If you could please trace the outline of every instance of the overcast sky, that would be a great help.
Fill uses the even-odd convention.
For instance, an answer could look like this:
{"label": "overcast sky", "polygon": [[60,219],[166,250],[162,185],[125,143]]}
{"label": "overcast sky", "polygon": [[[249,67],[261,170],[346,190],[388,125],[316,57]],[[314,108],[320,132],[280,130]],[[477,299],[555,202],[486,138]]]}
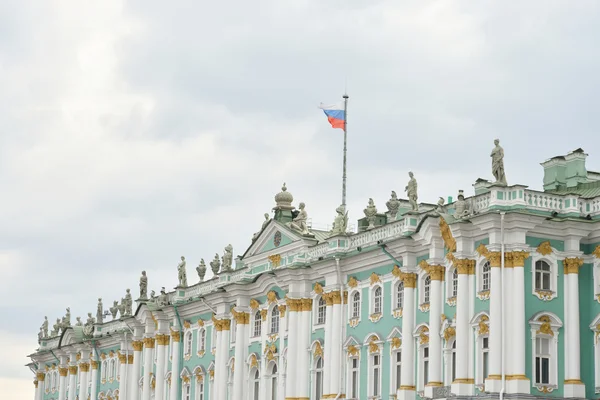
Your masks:
{"label": "overcast sky", "polygon": [[73,319],[95,309],[98,296],[107,304],[122,297],[127,286],[136,294],[140,270],[148,270],[150,290],[176,285],[179,256],[187,256],[189,281],[197,282],[194,269],[201,257],[209,259],[231,242],[235,255],[244,253],[284,181],[297,202],[303,201],[315,225],[331,224],[341,197],[342,131],[331,129],[317,104],[339,101],[346,85],[350,96],[348,134],[348,198],[352,222],[360,218],[370,196],[381,211],[393,189],[402,194],[412,168],[419,183],[420,201],[435,202],[439,196],[456,196],[459,188],[470,194],[477,177],[492,179],[489,154],[497,137],[504,148],[508,181],[541,189],[541,161],[582,146],[590,155],[588,169],[600,169],[598,105],[600,58],[598,48],[600,3],[596,1],[448,1],[346,0],[172,1],[6,1],[0,1],[0,340],[4,362],[0,364],[0,398],[33,398],[32,374],[23,366],[37,345],[37,332],[45,314],[53,322],[70,305]]}

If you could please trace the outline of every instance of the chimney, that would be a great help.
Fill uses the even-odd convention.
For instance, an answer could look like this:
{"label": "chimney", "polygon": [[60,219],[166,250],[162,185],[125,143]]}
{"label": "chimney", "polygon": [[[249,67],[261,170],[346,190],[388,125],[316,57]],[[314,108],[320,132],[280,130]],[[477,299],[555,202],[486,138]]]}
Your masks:
{"label": "chimney", "polygon": [[587,176],[587,171],[585,166],[585,162],[587,155],[580,147],[564,156],[556,156],[542,163],[544,170],[544,178],[543,182],[545,191],[552,191],[569,188],[573,188],[577,187],[579,183],[584,183],[588,181]]}

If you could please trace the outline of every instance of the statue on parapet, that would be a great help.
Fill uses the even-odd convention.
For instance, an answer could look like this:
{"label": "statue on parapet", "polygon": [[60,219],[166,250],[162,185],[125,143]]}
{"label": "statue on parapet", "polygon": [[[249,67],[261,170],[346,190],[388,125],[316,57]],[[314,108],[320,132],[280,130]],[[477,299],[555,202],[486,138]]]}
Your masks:
{"label": "statue on parapet", "polygon": [[294,230],[304,235],[310,235],[307,225],[307,221],[308,217],[307,211],[305,209],[305,203],[301,202],[299,205],[299,210],[298,214],[294,217],[289,226]]}
{"label": "statue on parapet", "polygon": [[470,210],[468,202],[464,199],[464,194],[463,190],[459,190],[458,198],[454,205],[455,210],[454,214],[454,218],[458,219],[462,219],[468,217],[470,214]]}
{"label": "statue on parapet", "polygon": [[148,278],[146,274],[146,271],[142,271],[142,275],[141,275],[139,283],[140,291],[140,299],[142,300],[146,300],[147,298]]}
{"label": "statue on parapet", "polygon": [[45,316],[44,319],[43,323],[40,329],[40,330],[42,334],[42,338],[47,338],[48,336],[48,332],[49,324],[47,316]]}
{"label": "statue on parapet", "polygon": [[168,297],[165,291],[165,287],[161,287],[161,292],[157,299],[157,304],[159,307],[163,307],[168,305],[169,304],[168,299]]}
{"label": "statue on parapet", "polygon": [[61,328],[61,322],[60,318],[57,318],[56,322],[53,326],[53,328],[51,332],[51,337],[55,337],[59,335]]}
{"label": "statue on parapet", "polygon": [[184,288],[188,286],[187,280],[186,265],[185,257],[181,255],[181,261],[178,265],[177,270],[178,268],[178,278],[179,282],[178,287],[182,287]]}
{"label": "statue on parapet", "polygon": [[414,177],[412,170],[409,174],[410,179],[405,189],[412,211],[418,211],[418,202],[417,204],[418,196],[418,188],[417,181]]}
{"label": "statue on parapet", "polygon": [[109,309],[111,313],[113,321],[114,320],[117,318],[117,315],[120,310],[120,307],[118,301],[113,301],[113,306],[109,308]]}
{"label": "statue on parapet", "polygon": [[271,220],[269,213],[265,213],[264,216],[265,219],[263,223],[262,222],[261,230],[253,235],[252,240],[253,242],[257,239],[260,234]]}
{"label": "statue on parapet", "polygon": [[132,297],[130,292],[130,288],[126,289],[126,294],[124,300],[124,305],[125,305],[124,309],[125,313],[124,315],[127,316],[131,316],[132,314],[132,306],[133,302]]}
{"label": "statue on parapet", "polygon": [[86,322],[84,326],[83,331],[84,336],[90,337],[93,335],[95,320],[92,316],[92,313],[88,313],[88,316]]}
{"label": "statue on parapet", "polygon": [[363,211],[367,220],[369,224],[367,228],[365,229],[369,230],[375,228],[375,225],[377,213],[377,209],[372,198],[369,198],[368,204],[367,206]]}
{"label": "statue on parapet", "polygon": [[211,269],[213,273],[214,277],[215,276],[219,273],[220,266],[221,264],[218,253],[216,253],[214,258],[210,263]]}
{"label": "statue on parapet", "polygon": [[83,324],[81,320],[81,317],[77,316],[79,317],[76,317],[76,321],[75,326],[79,327],[83,326]]}
{"label": "statue on parapet", "polygon": [[334,235],[344,234],[347,232],[348,222],[348,213],[344,204],[335,209],[337,214],[334,220],[333,225],[331,232]]}
{"label": "statue on parapet", "polygon": [[498,185],[506,186],[507,184],[503,160],[504,156],[503,148],[499,144],[499,138],[494,140],[495,147],[492,151],[490,155],[492,159],[492,171],[494,176],[496,180],[494,183]]}
{"label": "statue on parapet", "polygon": [[201,282],[203,282],[207,269],[204,259],[201,259],[199,266],[197,267],[196,268],[200,281]]}
{"label": "statue on parapet", "polygon": [[102,324],[103,322],[103,316],[104,318],[103,311],[104,313],[102,299],[100,298],[98,298],[97,312],[96,319],[97,323]]}
{"label": "statue on parapet", "polygon": [[391,221],[396,219],[400,204],[400,202],[397,197],[396,191],[392,191],[391,194],[391,199],[386,202],[386,206],[388,209],[388,215]]}
{"label": "statue on parapet", "polygon": [[222,259],[223,263],[222,264],[221,272],[228,272],[232,271],[233,252],[233,248],[231,244],[229,244],[229,245],[225,247],[224,252]]}

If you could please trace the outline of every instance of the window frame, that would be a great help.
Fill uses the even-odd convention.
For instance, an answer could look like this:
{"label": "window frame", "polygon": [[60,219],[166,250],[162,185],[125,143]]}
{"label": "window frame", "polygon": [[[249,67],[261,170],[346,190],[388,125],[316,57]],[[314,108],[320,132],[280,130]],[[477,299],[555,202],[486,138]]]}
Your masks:
{"label": "window frame", "polygon": [[[375,323],[379,321],[383,316],[384,304],[384,291],[383,284],[377,283],[370,288],[369,293],[369,320]],[[379,305],[379,309],[380,310],[376,309],[377,303]]]}
{"label": "window frame", "polygon": [[[533,316],[529,321],[532,343],[531,353],[532,369],[532,385],[539,390],[546,390],[551,391],[558,388],[558,364],[565,361],[561,359],[558,349],[559,330],[563,325],[561,320],[554,314],[546,311],[542,311]],[[548,339],[549,349],[549,383],[536,383],[537,370],[536,359],[538,355],[538,338],[543,339]],[[546,333],[548,328],[550,328],[551,333]]]}
{"label": "window frame", "polygon": [[[531,289],[534,296],[543,301],[550,301],[557,297],[558,297],[558,280],[559,270],[558,259],[553,251],[551,254],[543,255],[535,251],[531,253],[530,262],[530,266],[532,277]],[[542,261],[548,264],[550,268],[549,280],[550,286],[549,290],[536,289],[536,266],[539,261]]]}
{"label": "window frame", "polygon": [[[258,308],[254,313],[253,311],[252,327],[251,336],[251,340],[254,339],[254,340],[259,339],[262,337],[262,322],[263,324],[261,312]],[[258,335],[257,332],[257,325],[258,327]]]}
{"label": "window frame", "polygon": [[404,295],[404,283],[401,279],[397,279],[393,281],[393,295],[391,301],[391,306],[392,314],[395,318],[399,318],[403,315]]}
{"label": "window frame", "polygon": [[193,347],[193,332],[191,330],[185,331],[184,336],[184,358],[193,356],[192,355]]}
{"label": "window frame", "polygon": [[315,317],[314,324],[314,328],[322,328],[326,323],[326,301],[323,295],[318,295],[314,302],[315,306],[313,311]]}
{"label": "window frame", "polygon": [[[312,386],[312,399],[320,400],[324,394],[323,391],[323,383],[324,361],[321,356],[317,356],[313,362]],[[321,393],[318,392],[318,388],[320,388]],[[319,368],[319,361],[322,364]]]}
{"label": "window frame", "polygon": [[198,329],[197,336],[197,354],[201,357],[205,354],[206,350],[206,328],[202,327]]}
{"label": "window frame", "polygon": [[[281,325],[281,318],[279,309],[277,304],[274,304],[269,312],[269,334],[272,335],[278,334],[280,333]],[[276,329],[273,328],[276,323]]]}

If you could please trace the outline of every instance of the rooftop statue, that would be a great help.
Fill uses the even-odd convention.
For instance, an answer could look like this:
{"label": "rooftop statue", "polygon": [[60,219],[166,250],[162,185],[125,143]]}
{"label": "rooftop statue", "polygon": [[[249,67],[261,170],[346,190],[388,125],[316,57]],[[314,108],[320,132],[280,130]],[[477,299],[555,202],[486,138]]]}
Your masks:
{"label": "rooftop statue", "polygon": [[334,220],[333,225],[331,232],[334,235],[341,234],[345,234],[347,230],[348,222],[348,213],[344,205],[340,205],[336,210],[337,215]]}
{"label": "rooftop statue", "polygon": [[499,139],[494,139],[495,148],[491,151],[492,163],[492,171],[494,176],[496,180],[495,184],[506,186],[507,184],[505,173],[503,160],[504,156],[503,148],[499,144]]}
{"label": "rooftop statue", "polygon": [[84,336],[88,336],[89,337],[93,335],[94,326],[95,322],[94,318],[92,317],[92,313],[88,313],[88,317],[83,329],[83,332]]}
{"label": "rooftop statue", "polygon": [[372,198],[369,198],[368,204],[367,206],[363,211],[369,224],[367,228],[367,230],[369,230],[375,228],[375,224],[377,212],[377,209]]}
{"label": "rooftop statue", "polygon": [[98,298],[97,312],[96,319],[99,324],[103,323],[103,306],[102,299],[100,298]]}
{"label": "rooftop statue", "polygon": [[219,255],[217,254],[216,253],[214,258],[210,263],[211,269],[213,273],[215,276],[219,273],[220,265]]}
{"label": "rooftop statue", "polygon": [[40,329],[42,333],[42,338],[47,338],[48,336],[48,332],[49,324],[47,316],[45,316],[44,319],[44,321]]}
{"label": "rooftop statue", "polygon": [[435,211],[439,214],[445,214],[446,212],[444,205],[445,201],[443,197],[439,197]]}
{"label": "rooftop statue", "polygon": [[203,282],[207,269],[204,259],[201,259],[199,266],[197,267],[196,268],[200,281],[201,282]]}
{"label": "rooftop statue", "polygon": [[151,290],[150,296],[150,300],[151,302],[156,303],[157,299],[156,295],[155,290]]}
{"label": "rooftop statue", "polygon": [[112,318],[113,320],[117,318],[117,313],[118,313],[120,308],[118,302],[119,301],[113,301],[113,306],[109,308],[110,312],[111,312]]}
{"label": "rooftop statue", "polygon": [[57,318],[56,322],[53,326],[52,332],[51,333],[51,337],[54,337],[58,336],[61,328],[61,322],[60,318]]}
{"label": "rooftop statue", "polygon": [[261,229],[260,231],[255,233],[252,238],[252,241],[255,241],[263,230],[264,230],[267,225],[270,221],[271,219],[268,213],[265,213],[264,216],[265,219],[262,224]]}
{"label": "rooftop statue", "polygon": [[464,197],[463,190],[459,190],[458,199],[455,203],[454,205],[455,209],[454,218],[458,219],[462,219],[470,215],[469,204],[465,201]]}
{"label": "rooftop statue", "polygon": [[188,286],[187,282],[186,265],[185,257],[181,255],[181,261],[178,265],[178,278],[179,282],[178,287],[186,287]]}
{"label": "rooftop statue", "polygon": [[141,275],[139,284],[140,290],[140,299],[147,299],[147,295],[148,279],[146,275],[146,271],[142,271],[142,275]]}
{"label": "rooftop statue", "polygon": [[290,228],[301,233],[303,235],[310,235],[310,232],[308,231],[307,224],[308,215],[305,209],[305,203],[301,202],[299,205],[299,212],[297,216],[290,223]]}
{"label": "rooftop statue", "polygon": [[388,209],[388,214],[391,220],[395,220],[397,215],[398,209],[399,211],[400,202],[397,197],[396,191],[392,191],[391,194],[391,199],[386,202],[386,206]]}
{"label": "rooftop statue", "polygon": [[127,290],[126,288],[126,294],[124,299],[125,301],[125,306],[124,310],[125,312],[125,316],[129,316],[132,315],[132,298],[129,287]]}
{"label": "rooftop statue", "polygon": [[229,272],[232,270],[233,252],[233,248],[231,244],[230,244],[224,248],[224,254],[222,258],[223,262],[222,267],[222,272]]}
{"label": "rooftop statue", "polygon": [[44,340],[44,336],[43,329],[44,328],[40,327],[40,330],[38,334],[38,342],[42,340],[43,338]]}
{"label": "rooftop statue", "polygon": [[121,302],[119,303],[117,307],[121,318],[125,316],[126,314],[126,309],[127,307],[125,298],[121,298]]}
{"label": "rooftop statue", "polygon": [[68,306],[66,309],[66,313],[61,322],[61,328],[63,332],[69,327],[71,326],[71,316],[70,309]]}
{"label": "rooftop statue", "polygon": [[412,211],[418,211],[418,206],[417,202],[418,198],[418,192],[417,194],[418,188],[417,181],[414,177],[414,175],[412,171],[409,174],[410,179],[405,189],[406,192],[412,209]]}
{"label": "rooftop statue", "polygon": [[81,317],[76,317],[76,322],[75,326],[79,326],[77,327],[83,326],[83,324],[81,320]]}
{"label": "rooftop statue", "polygon": [[163,307],[168,305],[168,297],[165,291],[165,288],[163,287],[162,286],[160,295],[158,296],[157,303],[159,307]]}

